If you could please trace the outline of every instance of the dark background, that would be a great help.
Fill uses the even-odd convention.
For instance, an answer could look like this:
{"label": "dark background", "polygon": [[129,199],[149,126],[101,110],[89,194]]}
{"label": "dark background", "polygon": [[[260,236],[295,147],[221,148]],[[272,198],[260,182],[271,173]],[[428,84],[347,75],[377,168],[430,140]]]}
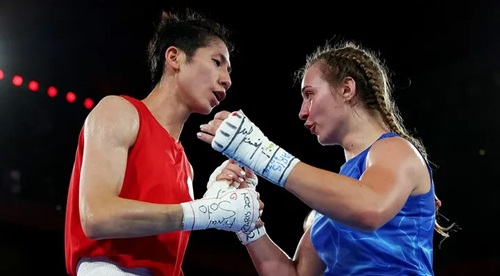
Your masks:
{"label": "dark background", "polygon": [[[396,88],[395,95],[407,127],[423,139],[435,168],[436,191],[443,203],[442,213],[463,228],[437,248],[440,239],[436,234],[435,275],[500,275],[500,241],[496,220],[499,216],[498,181],[494,176],[495,156],[500,152],[496,134],[499,126],[498,106],[500,83],[500,1],[435,2],[427,1],[407,1],[403,3],[383,4],[377,1],[285,2],[281,4],[255,1],[206,1],[196,4],[185,1],[139,1],[128,3],[124,1],[0,0],[0,68],[4,73],[0,85],[0,275],[28,275],[32,274],[65,275],[63,238],[64,212],[68,184],[79,130],[89,110],[83,107],[83,99],[89,97],[96,102],[108,94],[128,94],[142,99],[150,91],[145,53],[148,40],[162,8],[188,6],[221,21],[233,30],[238,52],[232,57],[233,83],[226,100],[213,111],[242,108],[269,138],[307,163],[336,172],[345,159],[339,147],[321,147],[302,125],[297,116],[301,100],[298,86],[293,86],[292,75],[303,63],[307,54],[330,39],[353,39],[379,52],[391,70]],[[184,266],[186,274],[256,275],[247,253],[234,234],[221,231],[193,231]],[[302,223],[309,209],[304,204],[282,189],[261,180],[258,187],[266,206],[263,218],[270,237],[291,257],[302,233]],[[208,121],[210,117],[193,115],[187,123],[181,138],[195,171],[194,186],[196,198],[203,194],[208,176],[224,158],[194,136],[200,124]],[[26,79],[21,87],[14,86],[10,80],[17,73]],[[29,91],[27,80],[37,80],[41,84],[38,92]],[[60,90],[55,98],[47,97],[46,90],[51,84]],[[65,102],[64,93],[72,90],[77,96],[75,103]]]}

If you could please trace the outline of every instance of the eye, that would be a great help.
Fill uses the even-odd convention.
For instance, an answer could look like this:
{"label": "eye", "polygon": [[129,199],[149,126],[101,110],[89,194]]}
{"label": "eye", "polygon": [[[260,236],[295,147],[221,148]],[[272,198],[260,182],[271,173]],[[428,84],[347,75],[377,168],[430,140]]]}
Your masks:
{"label": "eye", "polygon": [[212,59],[218,68],[221,64],[221,61],[216,59]]}
{"label": "eye", "polygon": [[311,100],[313,95],[313,93],[311,92],[308,92],[304,93],[304,98],[307,100]]}

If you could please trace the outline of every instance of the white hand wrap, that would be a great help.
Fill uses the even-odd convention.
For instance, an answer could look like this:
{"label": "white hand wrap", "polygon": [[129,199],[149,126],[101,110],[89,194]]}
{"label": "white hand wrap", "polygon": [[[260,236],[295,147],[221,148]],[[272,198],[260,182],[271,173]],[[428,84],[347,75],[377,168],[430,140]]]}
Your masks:
{"label": "white hand wrap", "polygon": [[227,159],[220,165],[215,169],[209,177],[209,179],[207,183],[207,190],[210,189],[213,183],[216,182],[216,177],[221,174],[221,173],[226,166],[228,165],[229,161],[229,159]]}
{"label": "white hand wrap", "polygon": [[212,148],[222,153],[254,171],[258,175],[279,186],[284,187],[287,178],[293,168],[300,160],[272,142],[264,135],[260,129],[256,126],[244,115],[242,111],[238,111],[230,114],[222,123],[216,132],[215,136],[211,143]]}
{"label": "white hand wrap", "polygon": [[236,190],[236,187],[233,186],[229,184],[229,181],[225,180],[219,180],[221,181],[217,181],[210,183],[210,189],[209,187],[203,196],[203,198],[219,198],[225,193],[232,190]]}
{"label": "white hand wrap", "polygon": [[259,217],[259,202],[257,198],[257,193],[252,189],[247,188],[229,191],[221,195],[220,198],[205,198],[183,203],[181,203],[184,215],[183,220],[183,230],[188,231],[212,228],[234,232],[241,231],[247,232],[251,231],[255,228],[255,224]]}
{"label": "white hand wrap", "polygon": [[[216,168],[210,176],[207,185],[207,190],[203,196],[203,198],[218,198],[226,192],[236,190],[240,184],[233,183],[233,185],[229,185],[229,181],[225,180],[221,180],[217,181],[216,178],[222,171],[227,165],[230,159],[224,161],[220,166]],[[237,231],[236,234],[241,243],[244,245],[248,244],[258,239],[267,233],[263,225],[262,227],[256,228],[249,232]],[[245,181],[249,188],[255,190],[258,183],[258,179],[254,174],[253,177],[245,177]]]}
{"label": "white hand wrap", "polygon": [[229,163],[229,159],[227,159],[219,166],[212,172],[207,183],[207,190],[203,196],[203,198],[219,198],[221,194],[222,194],[230,190],[234,190],[234,189],[238,188],[237,182],[232,185],[229,184],[229,181],[225,180],[221,180],[217,181],[216,178],[222,171],[227,165]]}
{"label": "white hand wrap", "polygon": [[[264,226],[259,227],[249,232],[238,231],[236,234],[240,242],[244,245],[246,245],[257,240],[266,234],[266,230]],[[249,188],[255,190],[257,185],[258,185],[258,179],[254,174],[253,177],[245,177],[245,181]]]}
{"label": "white hand wrap", "polygon": [[241,232],[243,231],[236,232],[238,238],[243,245],[246,245],[257,240],[266,234],[266,230],[264,226],[260,226],[262,227],[256,228],[249,232]]}

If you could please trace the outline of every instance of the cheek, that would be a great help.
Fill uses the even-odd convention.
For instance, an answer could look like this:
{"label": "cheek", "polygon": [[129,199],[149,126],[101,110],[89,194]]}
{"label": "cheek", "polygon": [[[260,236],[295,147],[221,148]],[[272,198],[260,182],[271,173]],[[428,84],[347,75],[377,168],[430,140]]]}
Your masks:
{"label": "cheek", "polygon": [[323,97],[318,97],[311,101],[307,107],[309,109],[309,113],[313,115],[318,115],[327,113],[330,108],[331,110],[331,102]]}
{"label": "cheek", "polygon": [[183,82],[184,86],[189,87],[196,87],[209,85],[211,81],[213,78],[213,70],[210,70],[209,66],[203,65],[198,65],[200,66],[196,66],[192,67],[190,71],[186,72],[183,76]]}
{"label": "cheek", "polygon": [[210,81],[214,78],[214,73],[215,75],[213,68],[209,68],[211,67],[204,65],[206,66],[200,66],[197,71],[196,78],[195,80],[200,80],[205,82]]}
{"label": "cheek", "polygon": [[216,79],[218,71],[217,70],[212,63],[201,63],[197,68],[197,78],[200,80],[211,82],[213,82],[214,79]]}
{"label": "cheek", "polygon": [[323,118],[327,121],[331,121],[334,118],[342,116],[343,112],[343,106],[337,102],[331,97],[317,97],[309,107],[308,105],[310,117],[316,117],[320,121],[324,120],[320,118]]}

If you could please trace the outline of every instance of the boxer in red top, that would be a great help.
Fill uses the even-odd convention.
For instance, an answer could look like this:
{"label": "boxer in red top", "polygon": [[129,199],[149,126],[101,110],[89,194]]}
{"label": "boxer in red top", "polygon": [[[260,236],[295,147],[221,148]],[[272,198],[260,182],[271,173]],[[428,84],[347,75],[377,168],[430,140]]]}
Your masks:
{"label": "boxer in red top", "polygon": [[[65,232],[65,251],[67,274],[75,275],[183,275],[182,263],[191,231],[212,228],[240,233],[249,233],[262,224],[259,219],[263,204],[253,188],[222,190],[215,196],[194,199],[192,185],[192,168],[179,139],[185,122],[192,113],[207,114],[224,99],[231,84],[230,54],[233,48],[227,38],[227,29],[221,25],[189,10],[185,14],[163,13],[155,34],[149,44],[149,62],[153,87],[147,97],[141,100],[123,95],[112,95],[104,97],[88,115],[80,132],[67,200]],[[244,177],[244,171],[231,177],[238,179]]]}

